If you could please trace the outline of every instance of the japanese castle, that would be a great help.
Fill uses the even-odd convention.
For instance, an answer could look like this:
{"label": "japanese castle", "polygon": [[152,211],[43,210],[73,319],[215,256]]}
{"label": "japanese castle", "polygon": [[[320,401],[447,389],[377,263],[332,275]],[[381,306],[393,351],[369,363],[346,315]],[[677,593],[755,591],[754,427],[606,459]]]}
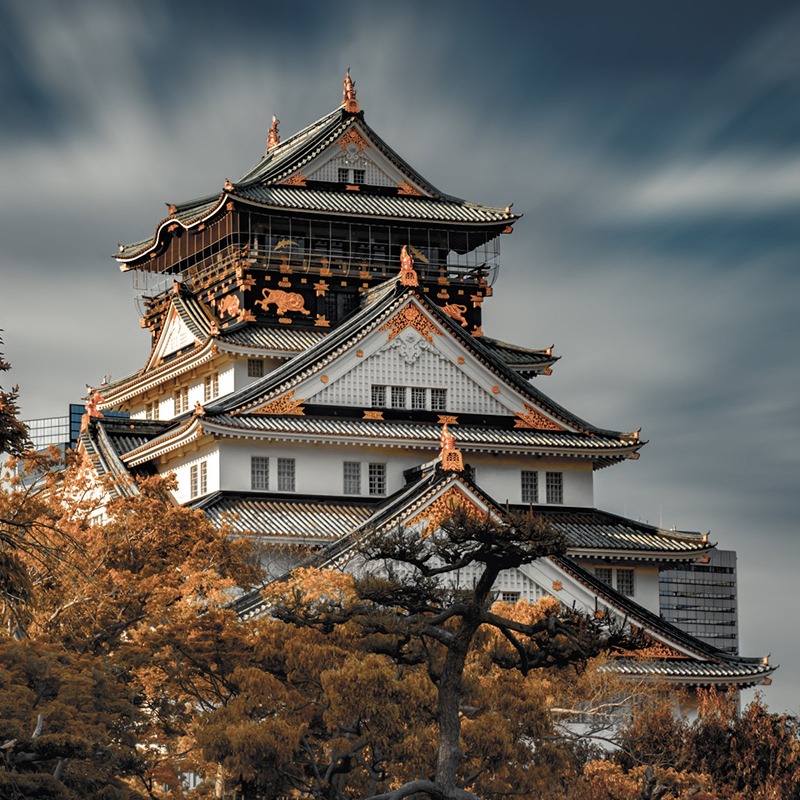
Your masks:
{"label": "japanese castle", "polygon": [[[137,475],[175,473],[175,502],[202,509],[213,522],[231,518],[237,529],[256,536],[274,557],[264,567],[277,576],[289,566],[290,544],[343,552],[364,530],[399,524],[434,526],[458,506],[501,517],[509,508],[530,509],[564,532],[570,545],[567,556],[547,558],[502,574],[498,597],[533,601],[547,593],[591,613],[613,613],[641,631],[652,645],[632,658],[617,658],[615,667],[625,675],[659,678],[686,686],[750,686],[767,683],[774,669],[764,657],[742,657],[713,645],[664,620],[659,607],[659,573],[708,562],[716,546],[703,535],[662,529],[596,509],[593,496],[593,472],[639,456],[644,443],[638,433],[601,429],[563,408],[540,389],[558,360],[551,348],[533,349],[494,340],[482,326],[482,304],[491,301],[499,265],[499,243],[520,218],[511,209],[482,206],[443,193],[405,161],[367,123],[348,72],[341,106],[283,142],[274,117],[263,157],[244,176],[199,199],[172,204],[149,238],[118,248],[118,265],[159,288],[146,294],[141,326],[149,332],[152,348],[141,370],[92,394],[79,444],[100,475],[118,478],[116,492],[135,492]],[[242,599],[240,613],[258,613],[258,593]],[[128,420],[107,412],[128,412]]]}

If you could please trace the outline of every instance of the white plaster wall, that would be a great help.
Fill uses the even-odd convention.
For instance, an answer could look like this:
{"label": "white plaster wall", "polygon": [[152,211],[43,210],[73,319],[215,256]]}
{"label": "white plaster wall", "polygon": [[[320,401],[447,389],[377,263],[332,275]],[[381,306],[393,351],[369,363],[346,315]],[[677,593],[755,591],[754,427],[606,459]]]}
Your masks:
{"label": "white plaster wall", "polygon": [[222,490],[249,491],[251,487],[250,470],[251,456],[269,457],[269,491],[277,492],[277,458],[295,458],[296,493],[343,497],[343,462],[349,461],[362,463],[361,475],[362,489],[361,496],[368,497],[368,463],[384,463],[387,467],[387,496],[404,486],[403,471],[430,459],[423,454],[413,452],[405,455],[397,449],[350,446],[324,446],[312,444],[282,443],[272,443],[254,440],[250,442],[236,441],[225,442],[221,450],[220,472]]}
{"label": "white plaster wall", "polygon": [[[632,598],[635,602],[657,615],[660,611],[659,584],[659,574],[657,565],[638,563],[634,561],[624,561],[614,562],[606,560],[600,560],[577,558],[578,563],[588,571],[594,573],[596,567],[610,568],[614,571],[618,568],[629,569],[634,568],[634,594]],[[614,575],[614,586],[616,586]]]}
{"label": "white plaster wall", "polygon": [[593,474],[591,465],[571,460],[546,459],[520,456],[509,456],[497,454],[473,454],[467,453],[464,460],[471,466],[475,468],[477,484],[499,503],[507,501],[512,504],[522,503],[522,491],[521,474],[523,470],[536,471],[538,475],[538,498],[540,504],[546,504],[546,471],[563,472],[563,505],[586,507],[593,507]]}
{"label": "white plaster wall", "polygon": [[207,494],[220,490],[220,453],[216,443],[212,443],[209,447],[198,450],[194,450],[189,454],[183,456],[159,466],[159,471],[162,475],[173,471],[177,478],[177,489],[172,493],[178,503],[187,503],[194,498],[190,498],[190,472],[191,466],[202,461],[207,461]]}

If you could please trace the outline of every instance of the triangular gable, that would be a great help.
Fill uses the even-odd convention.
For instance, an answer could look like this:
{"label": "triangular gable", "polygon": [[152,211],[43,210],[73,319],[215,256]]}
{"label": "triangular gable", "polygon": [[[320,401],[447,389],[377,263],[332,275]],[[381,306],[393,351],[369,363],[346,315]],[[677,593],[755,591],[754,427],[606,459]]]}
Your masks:
{"label": "triangular gable", "polygon": [[[400,194],[423,196],[431,196],[424,191],[420,182],[412,180],[409,175],[399,169],[386,155],[382,150],[379,143],[374,142],[363,127],[356,123],[349,127],[309,163],[302,166],[302,179],[331,182],[344,182],[351,185],[354,191],[360,184],[398,188]],[[290,183],[298,183],[301,178],[298,172],[286,181]],[[363,171],[363,179],[359,180],[355,170]]]}
{"label": "triangular gable", "polygon": [[154,346],[149,360],[145,366],[145,370],[150,369],[158,365],[168,356],[188,346],[202,343],[183,320],[173,301],[166,316],[166,321]]}
{"label": "triangular gable", "polygon": [[[559,431],[580,431],[555,417],[525,394],[510,380],[506,380],[480,361],[453,332],[450,326],[435,315],[411,292],[388,318],[382,319],[360,335],[355,335],[330,360],[323,359],[303,370],[303,379],[290,380],[237,410],[248,413],[302,413],[302,405],[310,404],[367,409],[373,409],[373,387],[385,387],[386,399],[385,407],[394,407],[391,387],[404,388],[406,407],[413,410],[413,388],[420,389],[426,409],[439,411],[450,416],[469,414],[513,417],[515,427]],[[445,408],[435,407],[429,394],[433,390],[446,390]]]}

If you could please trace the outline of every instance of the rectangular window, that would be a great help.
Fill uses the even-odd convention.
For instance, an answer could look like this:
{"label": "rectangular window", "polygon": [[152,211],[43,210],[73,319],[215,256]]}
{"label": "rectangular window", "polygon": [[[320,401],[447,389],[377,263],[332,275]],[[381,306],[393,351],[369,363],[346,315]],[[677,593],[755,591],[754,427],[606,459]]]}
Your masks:
{"label": "rectangular window", "polygon": [[406,387],[393,386],[391,389],[391,399],[393,408],[406,408]]}
{"label": "rectangular window", "polygon": [[248,377],[263,377],[264,373],[264,362],[260,359],[248,359]]}
{"label": "rectangular window", "polygon": [[343,168],[339,167],[338,170],[338,181],[340,182],[347,183],[349,180],[349,171],[347,168]]}
{"label": "rectangular window", "polygon": [[190,497],[194,498],[207,493],[207,462],[202,461],[190,467]]}
{"label": "rectangular window", "polygon": [[538,473],[535,471],[529,471],[523,470],[521,473],[521,491],[523,503],[538,503]]}
{"label": "rectangular window", "polygon": [[599,567],[594,570],[596,576],[600,581],[608,586],[612,587],[612,569],[604,567]]}
{"label": "rectangular window", "polygon": [[358,462],[344,462],[343,467],[343,490],[345,494],[353,494],[357,495],[361,494],[361,464]]}
{"label": "rectangular window", "polygon": [[382,463],[369,463],[368,474],[369,494],[372,495],[382,496],[386,494],[386,465]]}
{"label": "rectangular window", "polygon": [[623,595],[630,597],[634,596],[635,585],[634,582],[634,569],[630,568],[621,568],[616,570],[616,587],[618,592]]}
{"label": "rectangular window", "polygon": [[363,184],[365,180],[365,169],[353,169],[353,184]]}
{"label": "rectangular window", "polygon": [[146,404],[146,419],[151,420],[158,420],[160,416],[159,400],[155,402]]}
{"label": "rectangular window", "polygon": [[278,458],[277,462],[278,472],[278,491],[285,492],[295,492],[295,459],[291,458]]}
{"label": "rectangular window", "polygon": [[267,491],[269,488],[269,457],[251,457],[251,489]]}
{"label": "rectangular window", "polygon": [[446,411],[446,402],[447,390],[435,388],[431,390],[431,410],[436,411]]}
{"label": "rectangular window", "polygon": [[371,403],[372,407],[386,407],[386,386],[374,385],[371,388]]}
{"label": "rectangular window", "polygon": [[426,389],[419,387],[411,387],[411,408],[415,410],[424,410],[426,407]]}
{"label": "rectangular window", "polygon": [[205,377],[204,386],[204,402],[208,402],[217,398],[219,391],[219,377],[217,373],[212,373],[214,374]]}
{"label": "rectangular window", "polygon": [[501,601],[508,603],[517,603],[520,598],[520,592],[516,591],[501,591]]}
{"label": "rectangular window", "polygon": [[548,504],[563,504],[563,474],[560,472],[546,472],[546,496]]}
{"label": "rectangular window", "polygon": [[188,411],[188,388],[176,389],[173,394],[174,410],[174,415],[176,416]]}

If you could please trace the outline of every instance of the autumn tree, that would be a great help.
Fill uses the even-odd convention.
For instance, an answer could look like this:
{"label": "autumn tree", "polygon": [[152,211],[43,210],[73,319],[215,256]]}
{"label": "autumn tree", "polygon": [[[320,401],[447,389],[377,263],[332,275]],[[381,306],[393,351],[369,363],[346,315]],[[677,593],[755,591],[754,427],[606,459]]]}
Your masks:
{"label": "autumn tree", "polygon": [[[474,798],[478,789],[484,797],[504,793],[509,789],[491,786],[497,757],[476,747],[486,736],[476,735],[470,750],[469,730],[479,731],[498,707],[497,701],[474,705],[471,660],[481,644],[486,666],[491,664],[493,680],[501,680],[502,670],[514,670],[524,677],[544,669],[561,669],[584,662],[607,646],[623,644],[624,637],[605,620],[594,619],[550,601],[514,614],[494,608],[495,584],[500,573],[546,556],[564,554],[566,546],[563,536],[538,518],[521,516],[502,520],[458,509],[433,532],[402,528],[368,534],[358,545],[358,562],[351,566],[353,574],[333,580],[330,572],[303,571],[267,592],[275,615],[299,627],[329,633],[346,624],[358,630],[370,652],[383,656],[397,669],[422,668],[433,692],[432,721],[436,762],[419,766],[417,779],[398,780],[389,774],[395,766],[382,761],[379,800],[395,800],[421,792],[436,798]],[[339,756],[345,774],[362,746],[357,736],[352,747]],[[329,782],[321,796],[333,799],[347,797],[341,783]],[[532,758],[519,748],[500,757],[500,761],[525,763]]]}
{"label": "autumn tree", "polygon": [[19,484],[0,491],[0,519],[13,521],[20,586],[25,588],[3,607],[10,633],[0,639],[0,706],[15,712],[2,714],[0,782],[9,796],[96,797],[160,797],[160,785],[170,783],[176,792],[183,761],[183,741],[193,709],[163,703],[161,692],[152,691],[149,638],[163,635],[187,638],[187,631],[202,630],[214,621],[216,612],[229,606],[234,587],[252,582],[256,572],[248,560],[249,549],[224,529],[214,528],[201,513],[178,507],[171,499],[169,480],[141,478],[136,487],[109,501],[78,463],[65,469],[46,473],[35,490]]}
{"label": "autumn tree", "polygon": [[[0,386],[0,454],[5,453],[18,456],[30,448],[30,444],[27,427],[19,419],[19,387],[15,386],[7,390]],[[10,363],[5,360],[2,352],[0,352],[0,372],[5,372],[11,369]],[[0,345],[2,345],[2,338],[0,338]]]}

